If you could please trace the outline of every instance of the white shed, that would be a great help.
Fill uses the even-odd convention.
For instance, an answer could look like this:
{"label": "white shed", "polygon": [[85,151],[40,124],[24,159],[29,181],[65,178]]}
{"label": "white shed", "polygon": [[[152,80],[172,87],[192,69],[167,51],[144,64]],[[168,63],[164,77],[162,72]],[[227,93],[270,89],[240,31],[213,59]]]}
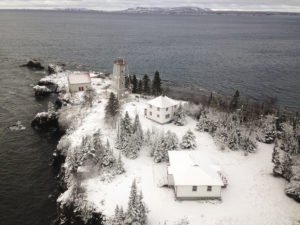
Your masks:
{"label": "white shed", "polygon": [[187,200],[202,199],[221,199],[221,189],[224,184],[220,176],[220,168],[216,165],[211,162],[207,155],[206,155],[201,151],[168,151],[169,158],[168,177],[168,185],[174,187],[175,195],[177,199]]}
{"label": "white shed", "polygon": [[160,96],[158,97],[153,99],[147,102],[147,105],[145,109],[144,114],[147,118],[157,122],[161,124],[167,123],[173,120],[176,109],[178,108],[179,102],[170,98],[166,96]]}
{"label": "white shed", "polygon": [[68,75],[68,79],[69,91],[72,93],[80,91],[84,91],[89,88],[91,87],[91,79],[89,74],[87,73],[72,73]]}

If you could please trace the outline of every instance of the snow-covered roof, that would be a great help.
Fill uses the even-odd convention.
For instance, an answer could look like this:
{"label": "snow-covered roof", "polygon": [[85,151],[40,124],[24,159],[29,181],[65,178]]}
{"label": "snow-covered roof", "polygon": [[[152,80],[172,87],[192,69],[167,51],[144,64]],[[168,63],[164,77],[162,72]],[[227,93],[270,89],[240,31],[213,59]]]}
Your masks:
{"label": "snow-covered roof", "polygon": [[70,84],[78,84],[91,83],[91,79],[89,74],[85,73],[72,73],[68,75],[68,79]]}
{"label": "snow-covered roof", "polygon": [[149,101],[148,100],[148,104],[152,105],[153,106],[161,108],[165,108],[173,106],[179,104],[179,102],[170,98],[166,96],[160,96],[158,97],[153,99]]}
{"label": "snow-covered roof", "polygon": [[218,173],[221,169],[211,161],[208,156],[201,151],[168,151],[170,165],[168,169],[168,173],[173,175],[175,185],[191,185],[197,186],[201,185],[216,186],[223,186],[222,180]]}

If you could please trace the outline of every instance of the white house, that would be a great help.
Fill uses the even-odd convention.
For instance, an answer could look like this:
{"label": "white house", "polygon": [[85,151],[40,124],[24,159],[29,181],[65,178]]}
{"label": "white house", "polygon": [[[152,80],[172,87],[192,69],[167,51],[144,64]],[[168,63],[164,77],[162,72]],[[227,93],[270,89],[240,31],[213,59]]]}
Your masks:
{"label": "white house", "polygon": [[87,73],[72,73],[68,75],[68,79],[69,91],[72,93],[80,91],[84,91],[89,88],[91,87],[91,79],[89,74]]}
{"label": "white house", "polygon": [[173,120],[175,112],[179,105],[179,102],[170,98],[166,96],[160,96],[158,97],[153,99],[147,102],[147,106],[144,110],[144,114],[147,118],[157,122],[161,124],[167,123]]}
{"label": "white house", "polygon": [[194,151],[168,151],[170,165],[169,165],[167,170],[168,178],[168,185],[174,187],[175,195],[177,199],[183,200],[206,199],[221,199],[221,190],[223,185],[224,185],[220,175],[220,168],[214,164],[210,161],[208,156],[201,151],[194,150]]}

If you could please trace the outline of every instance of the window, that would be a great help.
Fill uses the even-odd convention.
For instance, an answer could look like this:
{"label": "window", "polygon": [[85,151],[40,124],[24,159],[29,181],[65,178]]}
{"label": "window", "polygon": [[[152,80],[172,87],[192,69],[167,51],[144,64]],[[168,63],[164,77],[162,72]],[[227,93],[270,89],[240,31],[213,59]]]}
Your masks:
{"label": "window", "polygon": [[174,109],[175,108],[178,106],[174,105]]}
{"label": "window", "polygon": [[151,109],[152,107],[152,105],[148,105],[150,106]]}
{"label": "window", "polygon": [[152,112],[151,111],[149,112],[150,116],[152,116]]}
{"label": "window", "polygon": [[160,116],[158,113],[157,115],[158,119]]}
{"label": "window", "polygon": [[212,186],[207,186],[207,191],[210,192],[212,191]]}
{"label": "window", "polygon": [[168,108],[166,108],[166,111],[168,111]]}
{"label": "window", "polygon": [[84,88],[83,87],[79,87],[79,91],[84,91]]}
{"label": "window", "polygon": [[165,117],[167,120],[170,116],[170,114],[166,114],[168,115],[165,115]]}
{"label": "window", "polygon": [[197,186],[192,186],[192,191],[195,191],[193,192],[197,191]]}
{"label": "window", "polygon": [[161,108],[157,107],[157,111],[160,111],[160,109]]}

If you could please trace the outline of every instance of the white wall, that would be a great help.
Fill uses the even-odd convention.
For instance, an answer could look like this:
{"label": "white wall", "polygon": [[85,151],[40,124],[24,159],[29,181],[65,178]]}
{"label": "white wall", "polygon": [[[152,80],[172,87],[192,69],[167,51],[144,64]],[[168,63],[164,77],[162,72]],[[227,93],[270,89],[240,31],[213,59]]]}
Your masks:
{"label": "white wall", "polygon": [[172,174],[168,174],[168,178],[167,176],[168,180],[168,185],[170,186],[174,186],[174,178]]}
{"label": "white wall", "polygon": [[113,82],[112,85],[115,90],[124,89],[125,87],[125,75],[126,69],[125,65],[120,65],[116,63],[113,66],[113,71],[112,78]]}
{"label": "white wall", "polygon": [[[161,124],[167,123],[174,119],[174,113],[176,110],[178,106],[174,106],[166,108],[158,108],[154,106],[150,106],[149,103],[146,108],[147,110],[147,112],[146,117],[155,121]],[[166,114],[167,116],[169,113],[169,118],[166,118]],[[151,114],[152,112],[152,116]]]}
{"label": "white wall", "polygon": [[90,83],[83,83],[81,84],[69,84],[69,91],[72,93],[77,92],[79,91],[79,87],[83,87],[84,89],[84,91],[92,86],[91,85]]}
{"label": "white wall", "polygon": [[207,191],[207,186],[197,186],[197,191],[192,191],[192,186],[176,186],[175,193],[177,198],[221,198],[221,186],[212,186],[212,190],[211,191]]}

